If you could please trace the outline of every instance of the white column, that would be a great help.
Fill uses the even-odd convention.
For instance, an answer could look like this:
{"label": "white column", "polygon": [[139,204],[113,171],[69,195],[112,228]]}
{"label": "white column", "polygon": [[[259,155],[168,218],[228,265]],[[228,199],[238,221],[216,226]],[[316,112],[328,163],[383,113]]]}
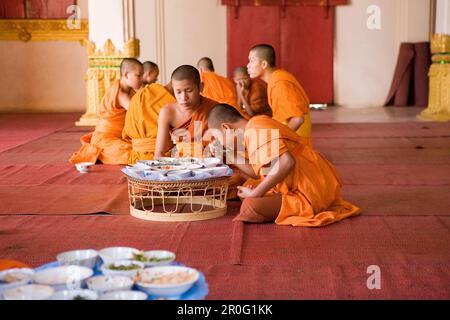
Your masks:
{"label": "white column", "polygon": [[108,39],[110,39],[116,48],[122,48],[124,44],[128,39],[125,38],[125,30],[126,28],[124,10],[124,0],[91,0],[88,2],[89,8],[88,10],[89,14],[89,40],[95,44],[97,48],[102,48]]}
{"label": "white column", "polygon": [[450,0],[437,0],[436,5],[436,18],[435,33],[437,34],[441,34],[450,35]]}

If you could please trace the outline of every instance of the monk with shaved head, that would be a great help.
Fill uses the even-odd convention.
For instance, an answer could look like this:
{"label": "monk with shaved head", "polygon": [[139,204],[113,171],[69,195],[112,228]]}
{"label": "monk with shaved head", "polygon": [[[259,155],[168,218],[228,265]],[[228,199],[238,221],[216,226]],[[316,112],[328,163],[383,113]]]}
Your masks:
{"label": "monk with shaved head", "polygon": [[267,88],[262,81],[255,79],[251,79],[249,75],[246,67],[242,66],[234,69],[234,81],[236,85],[236,89],[238,100],[238,106],[243,109],[243,111],[251,117],[256,115],[260,115],[264,114],[267,115],[272,116],[272,111],[268,103],[267,98]]}
{"label": "monk with shaved head", "polygon": [[[201,157],[203,154],[203,148],[202,137],[207,128],[207,124],[206,120],[209,112],[218,102],[205,97],[201,95],[203,88],[198,70],[194,67],[189,65],[182,65],[173,72],[171,78],[171,82],[176,100],[177,101],[162,108],[159,114],[157,138],[155,152],[155,158],[162,157],[176,145],[179,155],[184,156]],[[194,129],[197,124],[197,130]]]}
{"label": "monk with shaved head", "polygon": [[233,82],[228,79],[217,74],[214,67],[213,62],[209,57],[203,57],[197,62],[197,67],[200,72],[201,76],[201,81],[203,82],[204,86],[202,93],[202,95],[213,100],[217,101],[221,103],[226,103],[237,107],[237,100],[235,88]]}
{"label": "monk with shaved head", "polygon": [[113,83],[107,90],[101,101],[99,111],[100,118],[94,132],[84,135],[81,139],[82,146],[79,151],[73,154],[69,161],[72,163],[87,162],[96,162],[97,160],[105,164],[127,164],[131,148],[130,142],[122,139],[122,132],[124,125],[126,113],[131,99],[137,90],[141,88],[143,84],[143,66],[138,60],[131,58],[125,58],[121,63],[120,68],[121,78]]}
{"label": "monk with shaved head", "polygon": [[[210,128],[214,128],[222,131],[221,144],[232,150],[240,149],[237,141],[243,141],[243,148],[248,155],[248,161],[244,158],[236,158],[245,161],[233,163],[241,171],[255,179],[261,179],[261,183],[255,187],[238,187],[238,196],[243,200],[239,215],[233,220],[253,223],[272,222],[283,225],[314,227],[324,226],[361,213],[360,209],[352,204],[342,199],[341,194],[342,183],[334,166],[320,154],[302,142],[300,137],[288,127],[265,115],[256,116],[248,120],[241,116],[237,110],[230,106],[221,104],[214,107],[208,115],[208,124]],[[229,141],[229,131],[235,131],[242,135],[242,139]]]}
{"label": "monk with shaved head", "polygon": [[159,68],[157,64],[151,61],[147,61],[143,63],[144,71],[143,77],[144,85],[146,85],[154,83],[158,80],[159,72]]}
{"label": "monk with shaved head", "polygon": [[[205,154],[205,148],[210,141],[203,137],[208,128],[207,118],[210,110],[219,103],[201,95],[203,87],[198,70],[194,67],[189,65],[183,65],[175,69],[171,77],[171,81],[175,96],[176,102],[163,107],[159,113],[157,138],[155,152],[155,158],[164,157],[175,145],[177,156],[186,157],[203,157]],[[235,172],[232,178],[231,176],[228,197],[232,198],[236,197],[237,191],[237,186],[245,182],[247,177],[243,177],[239,172]],[[206,147],[206,155],[209,150]]]}
{"label": "monk with shaved head", "polygon": [[276,56],[274,48],[270,45],[266,44],[259,44],[250,49],[249,56],[249,62],[247,66],[248,72],[251,78],[260,78],[268,84],[267,95],[268,93],[268,102],[272,110],[274,119],[286,125],[294,131],[301,137],[303,142],[311,145],[311,124],[309,106],[310,102],[306,93],[301,85],[292,74],[287,71],[276,66]]}

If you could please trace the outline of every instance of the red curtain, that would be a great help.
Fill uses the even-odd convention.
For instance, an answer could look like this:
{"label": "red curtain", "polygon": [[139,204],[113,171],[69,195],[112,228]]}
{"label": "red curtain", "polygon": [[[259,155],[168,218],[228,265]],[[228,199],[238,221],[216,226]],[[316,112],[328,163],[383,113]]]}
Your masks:
{"label": "red curtain", "polygon": [[[286,1],[269,1],[273,4],[275,2],[279,5],[264,6],[266,5],[253,6],[254,1],[223,0],[224,4],[233,4],[228,7],[228,75],[231,76],[235,67],[248,64],[248,50],[253,46],[259,43],[267,43],[273,45],[277,54],[277,65],[293,73],[302,84],[309,96],[312,103],[333,103],[333,57],[334,35],[334,8],[325,6],[345,2],[347,1],[317,1],[309,0],[308,3],[322,3],[322,5],[306,5],[288,6],[296,1]],[[242,5],[242,3],[250,3],[253,5]],[[259,1],[264,4],[268,1]],[[286,5],[284,8],[280,3]],[[304,5],[307,2],[301,1]]]}
{"label": "red curtain", "polygon": [[66,19],[69,15],[66,11],[69,6],[76,4],[77,0],[2,0],[0,4],[0,19],[28,18],[29,19]]}

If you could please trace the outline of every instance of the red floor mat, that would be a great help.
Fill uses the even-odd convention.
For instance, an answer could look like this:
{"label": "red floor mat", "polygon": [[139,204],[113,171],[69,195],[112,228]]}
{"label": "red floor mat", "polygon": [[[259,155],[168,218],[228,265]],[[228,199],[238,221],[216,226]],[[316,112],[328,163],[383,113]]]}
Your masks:
{"label": "red floor mat", "polygon": [[31,114],[27,113],[22,114],[0,113],[0,152],[13,148],[28,142],[50,134],[59,130],[72,127],[76,121],[80,118],[81,113],[57,113],[49,114],[35,113]]}
{"label": "red floor mat", "polygon": [[[143,221],[127,216],[46,216],[0,217],[0,258],[12,258],[37,266],[54,260],[58,252],[79,248],[101,248],[113,245],[124,245],[148,249],[162,248],[175,251],[178,261],[199,269],[204,273],[210,288],[208,299],[416,299],[450,299],[450,275],[448,250],[450,217],[356,217],[325,228],[315,229],[276,226],[272,224],[258,225],[246,225],[243,229],[243,244],[236,240],[236,225],[231,222],[232,215],[213,220],[189,223],[160,223]],[[368,276],[367,269],[372,264],[381,268],[381,290],[369,290],[366,285]],[[233,260],[236,254],[237,246],[242,246],[241,265],[235,265]]]}

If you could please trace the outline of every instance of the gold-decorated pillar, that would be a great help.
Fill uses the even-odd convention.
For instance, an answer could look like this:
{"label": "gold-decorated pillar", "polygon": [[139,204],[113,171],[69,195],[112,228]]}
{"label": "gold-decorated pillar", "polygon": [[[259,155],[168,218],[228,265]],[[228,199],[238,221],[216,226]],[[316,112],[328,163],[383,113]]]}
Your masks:
{"label": "gold-decorated pillar", "polygon": [[[120,65],[123,58],[136,58],[140,55],[139,51],[140,47],[139,40],[135,38],[135,29],[134,0],[97,0],[88,2],[89,8],[89,40],[85,41],[89,61],[88,68],[85,78],[86,84],[87,102],[86,111],[75,125],[80,126],[95,126],[99,118],[99,109],[100,103],[107,89],[115,80],[120,78]],[[101,51],[96,48],[103,48]]]}
{"label": "gold-decorated pillar", "polygon": [[423,120],[442,121],[450,121],[450,35],[434,34],[431,40],[432,64],[429,71],[429,98],[428,107],[418,115],[418,118]]}
{"label": "gold-decorated pillar", "polygon": [[416,117],[422,120],[441,121],[445,122],[450,120],[450,0],[431,0],[430,11],[430,22],[432,63],[429,70],[429,98],[428,107]]}

